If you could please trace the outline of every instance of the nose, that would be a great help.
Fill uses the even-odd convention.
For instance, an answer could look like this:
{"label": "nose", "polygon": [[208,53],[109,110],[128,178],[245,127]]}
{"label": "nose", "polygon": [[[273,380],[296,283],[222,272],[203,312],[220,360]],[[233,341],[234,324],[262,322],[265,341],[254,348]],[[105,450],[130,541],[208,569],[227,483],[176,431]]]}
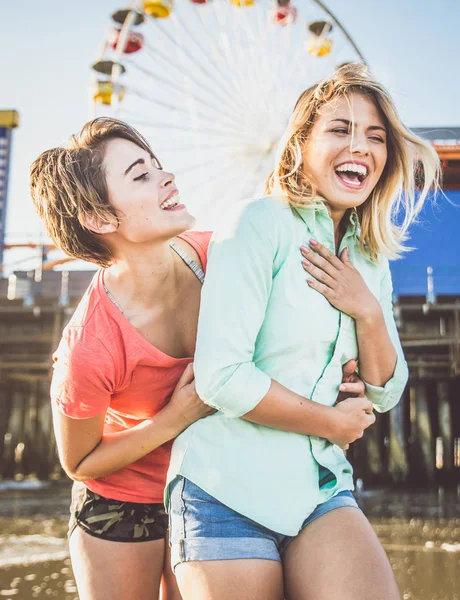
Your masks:
{"label": "nose", "polygon": [[365,131],[354,131],[351,139],[350,146],[350,150],[352,154],[368,155],[369,151],[369,146],[367,137]]}
{"label": "nose", "polygon": [[163,172],[163,177],[162,181],[161,186],[166,188],[167,187],[173,184],[175,180],[175,175],[171,173],[164,171]]}

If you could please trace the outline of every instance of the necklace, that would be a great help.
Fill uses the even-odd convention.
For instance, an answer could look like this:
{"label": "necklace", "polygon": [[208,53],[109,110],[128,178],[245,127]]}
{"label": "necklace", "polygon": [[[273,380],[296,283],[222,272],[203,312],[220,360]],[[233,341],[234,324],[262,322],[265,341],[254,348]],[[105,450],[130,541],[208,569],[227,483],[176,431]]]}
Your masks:
{"label": "necklace", "polygon": [[[201,283],[205,282],[204,281],[204,273],[201,267],[197,264],[187,255],[185,251],[172,241],[171,240],[170,246],[181,258],[194,273]],[[106,293],[109,298],[123,315],[127,318],[125,314],[116,300],[108,289],[104,282],[103,286]]]}
{"label": "necklace", "polygon": [[109,298],[124,316],[127,318],[125,314],[116,300],[106,286],[104,282],[104,289],[106,293]]}

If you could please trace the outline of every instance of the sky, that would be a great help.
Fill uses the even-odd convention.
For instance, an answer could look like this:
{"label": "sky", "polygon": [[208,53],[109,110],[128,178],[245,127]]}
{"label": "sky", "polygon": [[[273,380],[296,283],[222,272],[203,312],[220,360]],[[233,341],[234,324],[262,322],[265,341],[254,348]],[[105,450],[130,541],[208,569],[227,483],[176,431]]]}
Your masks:
{"label": "sky", "polygon": [[[0,31],[0,109],[16,109],[20,115],[20,127],[14,131],[13,152],[10,178],[7,221],[7,241],[22,241],[36,239],[41,230],[28,193],[28,171],[30,163],[45,149],[62,143],[90,118],[89,85],[91,74],[90,64],[96,59],[105,34],[111,22],[110,13],[124,5],[112,0],[80,0],[73,2],[58,0],[43,0],[37,3],[30,0],[2,0]],[[410,126],[460,126],[460,47],[458,41],[458,25],[460,21],[460,1],[453,0],[326,0],[327,6],[347,29],[360,49],[375,75],[390,91],[404,121]],[[303,0],[292,0],[299,5]]]}

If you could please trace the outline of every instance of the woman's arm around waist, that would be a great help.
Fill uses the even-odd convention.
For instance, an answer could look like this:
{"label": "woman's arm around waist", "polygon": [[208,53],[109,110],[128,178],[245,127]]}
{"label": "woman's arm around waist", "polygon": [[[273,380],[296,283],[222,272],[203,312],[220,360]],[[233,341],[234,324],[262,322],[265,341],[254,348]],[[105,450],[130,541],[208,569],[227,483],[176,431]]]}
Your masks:
{"label": "woman's arm around waist", "polygon": [[56,438],[61,463],[67,475],[73,480],[82,481],[103,477],[128,466],[175,437],[195,421],[215,411],[202,402],[196,394],[192,364],[188,365],[177,385],[170,402],[151,419],[145,420],[133,427],[124,431],[104,434],[105,411],[91,418],[77,419],[66,416],[53,401],[53,419]]}

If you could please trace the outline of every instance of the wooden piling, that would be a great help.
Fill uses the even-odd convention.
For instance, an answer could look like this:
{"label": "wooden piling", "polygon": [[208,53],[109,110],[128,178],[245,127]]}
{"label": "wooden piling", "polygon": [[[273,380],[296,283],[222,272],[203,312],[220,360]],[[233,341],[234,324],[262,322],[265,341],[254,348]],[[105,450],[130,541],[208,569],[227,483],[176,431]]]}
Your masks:
{"label": "wooden piling", "polygon": [[[365,432],[364,438],[353,444],[348,454],[353,465],[356,477],[363,478],[365,486],[395,484],[422,487],[440,485],[454,487],[460,483],[460,329],[460,298],[438,296],[435,303],[426,308],[425,297],[399,297],[398,306],[401,339],[410,370],[410,383],[400,403],[389,413],[378,415],[376,425]],[[61,278],[60,272],[44,272],[40,292],[35,299],[35,307],[24,306],[23,299],[8,300],[6,295],[7,281],[0,279],[0,478],[20,478],[34,476],[43,479],[59,476],[62,472],[59,466],[53,433],[49,391],[52,372],[52,354],[58,345],[62,330],[93,276],[93,272],[70,272],[68,283],[69,306],[60,306]]]}

